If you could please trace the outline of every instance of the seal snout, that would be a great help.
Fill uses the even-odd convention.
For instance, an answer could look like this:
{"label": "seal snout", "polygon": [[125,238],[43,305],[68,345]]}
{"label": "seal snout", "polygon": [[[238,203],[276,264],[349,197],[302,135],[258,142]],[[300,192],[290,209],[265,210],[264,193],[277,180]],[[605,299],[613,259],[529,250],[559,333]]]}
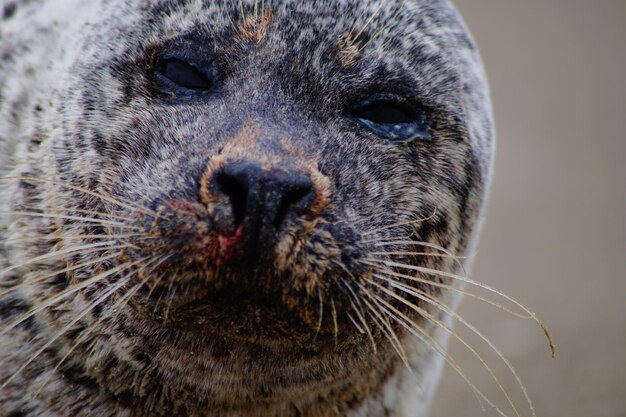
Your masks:
{"label": "seal snout", "polygon": [[312,208],[316,200],[316,193],[313,181],[307,174],[295,170],[274,168],[266,169],[250,161],[226,162],[222,167],[211,174],[206,185],[214,203],[216,229],[221,236],[232,236],[234,231],[238,231],[234,238],[227,239],[227,248],[222,248],[222,254],[231,254],[226,261],[241,261],[240,257],[253,263],[262,257],[266,257],[289,225],[312,217]]}
{"label": "seal snout", "polygon": [[303,217],[310,213],[310,209],[315,200],[316,194],[312,180],[308,175],[294,170],[286,170],[274,169],[266,170],[259,166],[249,162],[236,162],[227,164],[220,170],[214,173],[211,183],[212,194],[220,200],[225,200],[230,207],[230,218],[226,220],[236,229],[243,225],[244,235],[252,239],[271,240],[283,227],[288,219]]}
{"label": "seal snout", "polygon": [[254,269],[274,266],[278,255],[276,251],[283,247],[279,243],[290,235],[300,235],[313,228],[325,213],[331,201],[330,179],[320,172],[316,156],[307,153],[279,129],[268,128],[248,118],[234,135],[228,139],[218,153],[211,156],[200,179],[199,198],[211,215],[214,231],[217,235],[228,238],[226,248],[222,247],[223,261],[240,267],[244,264]]}

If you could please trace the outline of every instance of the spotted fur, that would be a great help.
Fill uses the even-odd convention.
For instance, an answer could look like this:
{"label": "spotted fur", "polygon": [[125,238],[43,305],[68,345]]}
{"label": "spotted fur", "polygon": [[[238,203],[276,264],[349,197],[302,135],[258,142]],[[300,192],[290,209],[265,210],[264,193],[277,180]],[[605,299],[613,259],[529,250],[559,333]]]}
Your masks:
{"label": "spotted fur", "polygon": [[[426,315],[449,324],[450,317],[421,300],[422,314],[405,306],[373,282],[386,261],[460,274],[459,260],[439,255],[434,244],[460,257],[472,256],[490,177],[494,137],[487,87],[478,53],[460,18],[447,0],[330,1],[96,0],[2,0],[0,11],[0,177],[0,239],[9,239],[0,250],[0,290],[27,283],[0,297],[0,416],[208,416],[213,417],[426,416],[443,359],[397,321],[380,319],[384,305],[391,306],[422,328],[426,337],[445,345],[447,334]],[[212,194],[209,174],[217,165],[236,160],[262,164],[269,169],[289,168],[312,177],[317,196],[316,209],[288,222],[287,229],[258,251],[274,262],[251,261],[238,268],[223,266],[238,236],[228,223],[228,203]],[[427,110],[433,140],[400,145],[387,142],[355,123],[345,111],[377,91],[408,95]],[[154,71],[158,57],[171,51],[201,55],[217,70],[217,91],[195,98],[166,96],[155,87]],[[426,282],[401,281],[454,308],[459,296],[437,284],[461,286],[447,276],[410,272]],[[103,276],[12,328],[10,324],[28,311],[99,275]],[[380,242],[393,242],[383,249],[424,255],[374,255]],[[90,311],[85,309],[120,282],[119,290]],[[24,367],[65,325],[69,327]],[[141,230],[143,237],[110,238]],[[96,245],[90,250],[70,252],[77,245]],[[80,221],[97,211],[97,222]],[[229,240],[219,237],[222,229],[230,229]],[[390,270],[407,274],[407,270],[391,265]]]}

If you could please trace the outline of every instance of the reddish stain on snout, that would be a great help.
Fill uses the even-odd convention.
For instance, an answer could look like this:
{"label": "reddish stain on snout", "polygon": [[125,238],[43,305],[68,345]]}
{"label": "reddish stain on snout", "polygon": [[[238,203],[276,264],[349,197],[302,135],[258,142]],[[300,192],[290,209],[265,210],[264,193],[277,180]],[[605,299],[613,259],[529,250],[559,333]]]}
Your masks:
{"label": "reddish stain on snout", "polygon": [[241,241],[243,234],[243,226],[239,226],[232,235],[219,235],[218,239],[220,251],[223,260],[228,261],[237,256],[237,244]]}

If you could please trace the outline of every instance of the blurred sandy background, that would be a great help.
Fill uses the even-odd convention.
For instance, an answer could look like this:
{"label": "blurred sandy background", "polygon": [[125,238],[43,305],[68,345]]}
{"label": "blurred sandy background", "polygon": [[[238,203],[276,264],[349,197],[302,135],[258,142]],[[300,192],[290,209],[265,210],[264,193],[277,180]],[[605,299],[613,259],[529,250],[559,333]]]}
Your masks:
{"label": "blurred sandy background", "polygon": [[[542,317],[551,330],[557,346],[557,359],[551,359],[540,330],[529,322],[516,319],[466,298],[460,310],[499,346],[517,369],[535,403],[538,417],[626,417],[626,0],[455,0],[480,46],[491,82],[498,133],[498,155],[489,211],[473,276],[516,297]],[[491,409],[484,413],[471,390],[449,367],[445,372],[432,412],[433,417],[466,417],[498,415]],[[479,362],[457,342],[451,342],[451,352],[485,393],[502,404],[503,397],[480,369]],[[505,369],[492,354],[488,360],[522,401]]]}

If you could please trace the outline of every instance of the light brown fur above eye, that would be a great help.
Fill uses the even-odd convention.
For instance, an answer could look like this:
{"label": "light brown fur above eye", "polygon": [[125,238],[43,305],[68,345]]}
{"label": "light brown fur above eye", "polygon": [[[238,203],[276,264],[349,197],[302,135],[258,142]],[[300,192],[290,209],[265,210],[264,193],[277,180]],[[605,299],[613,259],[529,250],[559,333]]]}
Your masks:
{"label": "light brown fur above eye", "polygon": [[355,65],[360,57],[361,53],[358,43],[356,43],[354,39],[355,35],[351,32],[347,32],[340,36],[337,43],[339,51],[340,61],[343,67],[349,68]]}
{"label": "light brown fur above eye", "polygon": [[244,17],[238,27],[238,32],[235,39],[238,41],[252,41],[258,43],[262,42],[270,29],[272,24],[273,18],[272,12],[268,10],[256,11],[257,15],[244,16]]}

